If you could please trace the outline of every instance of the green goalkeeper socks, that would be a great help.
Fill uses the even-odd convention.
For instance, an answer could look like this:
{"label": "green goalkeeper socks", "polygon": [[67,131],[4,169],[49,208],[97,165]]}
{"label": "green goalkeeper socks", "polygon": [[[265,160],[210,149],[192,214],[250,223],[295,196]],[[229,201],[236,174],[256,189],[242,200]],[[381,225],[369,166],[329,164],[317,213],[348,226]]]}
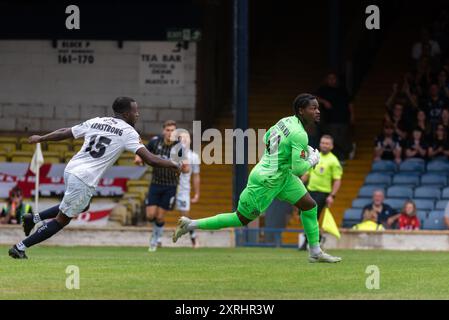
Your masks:
{"label": "green goalkeeper socks", "polygon": [[301,219],[303,224],[305,233],[307,237],[308,242],[311,247],[319,245],[319,227],[317,217],[317,206],[316,206],[310,210],[306,211],[302,211],[301,215]]}
{"label": "green goalkeeper socks", "polygon": [[212,217],[201,219],[195,221],[198,229],[207,230],[216,230],[231,227],[241,227],[242,223],[238,217],[236,212],[232,213],[226,213],[217,215]]}

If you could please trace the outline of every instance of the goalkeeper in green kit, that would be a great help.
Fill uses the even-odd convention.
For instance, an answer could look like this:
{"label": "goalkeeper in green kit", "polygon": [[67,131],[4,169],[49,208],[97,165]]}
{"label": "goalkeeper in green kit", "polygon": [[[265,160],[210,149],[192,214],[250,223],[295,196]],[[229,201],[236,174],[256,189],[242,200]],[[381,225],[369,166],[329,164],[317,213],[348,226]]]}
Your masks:
{"label": "goalkeeper in green kit", "polygon": [[192,220],[186,217],[181,217],[173,236],[174,243],[183,235],[195,229],[208,230],[216,230],[231,227],[242,227],[260,216],[270,205],[272,201],[276,198],[294,205],[300,210],[301,218],[309,244],[309,262],[315,262],[336,263],[342,260],[338,257],[334,257],[322,251],[319,245],[319,228],[317,218],[317,205],[308,192],[299,177],[305,173],[319,162],[319,152],[308,145],[308,135],[303,127],[319,121],[320,114],[318,101],[315,96],[308,94],[301,94],[293,102],[294,115],[282,119],[275,125],[268,130],[264,137],[266,149],[262,158],[250,173],[247,186],[240,195],[237,211],[232,213],[225,213],[204,219]]}

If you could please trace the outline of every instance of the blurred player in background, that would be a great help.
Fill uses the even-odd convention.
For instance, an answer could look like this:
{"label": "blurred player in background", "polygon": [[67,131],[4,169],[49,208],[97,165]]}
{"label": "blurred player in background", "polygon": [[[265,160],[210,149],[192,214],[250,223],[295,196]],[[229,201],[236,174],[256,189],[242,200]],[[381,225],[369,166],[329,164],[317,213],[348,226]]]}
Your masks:
{"label": "blurred player in background", "polygon": [[6,205],[4,205],[0,214],[0,224],[21,224],[23,219],[24,215],[28,214],[32,214],[33,212],[31,205],[23,202],[23,194],[21,189],[17,186],[10,190],[10,192],[8,200]]}
{"label": "blurred player in background", "polygon": [[[200,193],[200,160],[198,155],[190,149],[191,141],[189,132],[181,129],[179,134],[180,142],[183,146],[186,153],[186,159],[184,162],[188,164],[191,169],[187,172],[182,172],[179,179],[179,184],[176,197],[176,208],[183,216],[190,217],[190,203],[196,203],[199,201]],[[198,247],[197,237],[194,229],[190,233],[191,241],[194,248]],[[194,195],[192,199],[190,199],[191,189],[191,178],[193,175],[193,187]]]}
{"label": "blurred player in background", "polygon": [[53,207],[29,219],[24,219],[25,232],[29,234],[35,223],[48,219],[54,218],[43,224],[29,237],[13,246],[9,251],[10,256],[17,259],[26,259],[25,249],[37,244],[51,237],[69,224],[72,218],[85,211],[90,202],[96,187],[103,175],[117,160],[124,151],[129,151],[135,153],[149,165],[167,168],[177,174],[180,170],[182,163],[171,160],[164,160],[149,152],[145,146],[141,144],[140,138],[134,127],[139,115],[137,103],[134,99],[126,97],[118,97],[113,104],[114,117],[99,117],[88,120],[71,128],[62,128],[43,136],[34,135],[29,138],[29,143],[39,143],[47,141],[59,141],[71,138],[79,139],[84,136],[84,143],[80,151],[70,160],[64,171],[64,180],[66,189],[62,201],[57,210]]}
{"label": "blurred player in background", "polygon": [[[337,157],[332,152],[334,145],[333,137],[329,135],[323,135],[320,140],[320,161],[315,167],[310,169],[302,178],[302,182],[307,183],[307,188],[312,198],[316,201],[318,209],[317,208],[318,221],[325,206],[326,207],[330,208],[332,205],[339,189],[340,189],[343,170]],[[306,250],[307,244],[307,236],[300,248],[302,250]],[[324,238],[320,235],[320,243],[324,244]]]}
{"label": "blurred player in background", "polygon": [[[163,234],[163,230],[165,223],[165,215],[167,211],[172,211],[175,206],[176,193],[179,180],[179,174],[168,168],[154,168],[152,174],[152,178],[146,202],[146,216],[149,222],[153,224],[153,230],[151,240],[150,238],[149,252],[155,252],[161,245],[161,238]],[[178,142],[177,140],[172,138],[176,129],[176,122],[172,120],[167,120],[163,125],[163,130],[162,134],[156,136],[151,139],[147,146],[147,150],[164,159],[170,159],[173,149]],[[142,159],[137,155],[134,162],[139,165],[143,164]],[[189,165],[183,166],[183,172],[187,172]]]}
{"label": "blurred player in background", "polygon": [[341,258],[332,256],[322,251],[319,242],[319,230],[317,216],[317,205],[306,189],[299,177],[303,175],[318,164],[320,157],[319,151],[308,146],[308,136],[304,128],[313,125],[320,120],[319,104],[315,96],[308,94],[301,94],[293,102],[294,115],[282,119],[275,125],[268,130],[264,137],[266,149],[262,158],[250,173],[247,186],[240,195],[237,211],[232,213],[226,213],[203,219],[193,220],[186,217],[181,217],[173,236],[174,243],[183,235],[195,229],[210,230],[216,230],[229,227],[242,227],[259,217],[270,205],[274,198],[293,204],[300,210],[305,232],[309,242],[309,261],[313,263],[320,262],[333,263],[340,262]]}

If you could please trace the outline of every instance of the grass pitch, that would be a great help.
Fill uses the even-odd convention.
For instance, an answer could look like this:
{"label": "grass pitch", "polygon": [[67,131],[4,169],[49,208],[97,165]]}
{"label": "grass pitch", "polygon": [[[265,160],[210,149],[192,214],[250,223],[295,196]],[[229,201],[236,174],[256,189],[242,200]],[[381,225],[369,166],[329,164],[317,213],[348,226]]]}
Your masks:
{"label": "grass pitch", "polygon": [[[330,253],[342,256],[343,262],[335,265],[323,264],[308,264],[306,253],[291,249],[265,249],[253,248],[217,249],[163,248],[154,253],[148,253],[145,248],[81,247],[38,247],[28,250],[29,260],[13,260],[7,256],[7,247],[1,246],[0,251],[0,299],[223,299],[227,300],[240,299],[449,299],[449,254],[434,252],[348,251],[331,251]],[[70,265],[78,266],[80,271],[80,290],[70,290],[66,289],[66,268]],[[380,290],[368,290],[365,285],[368,275],[364,272],[369,265],[377,265],[380,271]]]}

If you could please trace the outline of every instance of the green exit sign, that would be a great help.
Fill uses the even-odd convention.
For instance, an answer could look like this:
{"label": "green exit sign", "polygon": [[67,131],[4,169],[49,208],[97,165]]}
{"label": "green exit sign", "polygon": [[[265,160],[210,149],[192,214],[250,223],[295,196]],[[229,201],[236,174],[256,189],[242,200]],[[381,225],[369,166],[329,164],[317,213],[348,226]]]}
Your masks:
{"label": "green exit sign", "polygon": [[201,31],[197,29],[185,28],[183,29],[171,29],[167,30],[167,40],[170,41],[197,41],[201,40]]}

